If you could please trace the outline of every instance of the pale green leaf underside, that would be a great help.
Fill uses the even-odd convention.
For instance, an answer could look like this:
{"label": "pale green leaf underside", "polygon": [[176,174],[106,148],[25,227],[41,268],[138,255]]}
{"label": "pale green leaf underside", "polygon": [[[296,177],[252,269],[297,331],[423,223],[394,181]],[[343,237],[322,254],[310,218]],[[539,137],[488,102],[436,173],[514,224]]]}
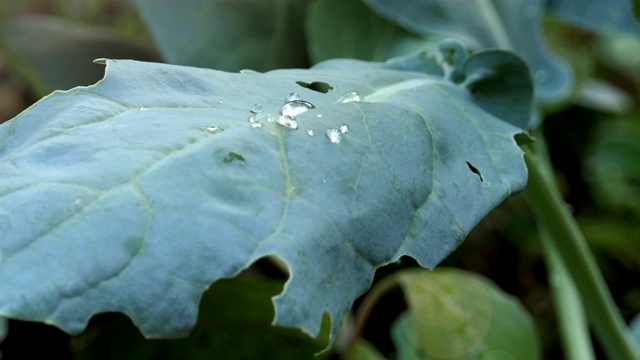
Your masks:
{"label": "pale green leaf underside", "polygon": [[[325,62],[313,69],[236,74],[185,67],[121,60],[107,62],[107,76],[96,85],[52,94],[0,128],[0,315],[51,323],[73,334],[82,331],[92,314],[109,311],[126,312],[147,337],[184,335],[195,322],[200,295],[214,280],[231,276],[269,253],[284,260],[292,273],[283,293],[275,298],[277,324],[299,327],[311,334],[318,334],[324,310],[332,314],[334,334],[354,299],[368,289],[375,269],[407,253],[426,267],[433,267],[461,243],[465,235],[488,211],[526,183],[526,171],[520,150],[512,136],[521,131],[474,106],[467,89],[426,74],[384,69],[380,64],[348,60]],[[247,120],[252,103],[261,103],[265,111],[277,114],[286,95],[294,91],[317,107],[298,116],[298,131],[267,122],[262,128],[252,128]],[[350,129],[339,144],[332,143],[323,133],[346,123]],[[343,93],[355,90],[364,95],[365,102],[335,103]],[[296,84],[326,81],[334,89],[325,94]],[[212,134],[207,127],[225,129]]]}

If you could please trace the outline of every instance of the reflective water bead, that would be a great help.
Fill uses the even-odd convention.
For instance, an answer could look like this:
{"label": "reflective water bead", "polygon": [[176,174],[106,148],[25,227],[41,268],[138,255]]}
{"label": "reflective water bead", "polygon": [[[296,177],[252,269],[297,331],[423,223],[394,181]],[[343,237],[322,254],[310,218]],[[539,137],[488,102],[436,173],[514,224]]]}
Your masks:
{"label": "reflective water bead", "polygon": [[269,122],[273,122],[274,120],[273,116],[270,113],[266,112],[262,112],[260,113],[259,113],[254,116],[255,122],[260,123],[264,122],[265,121]]}
{"label": "reflective water bead", "polygon": [[299,100],[293,100],[284,104],[280,112],[282,115],[295,116],[299,114],[307,111],[311,109],[315,108],[315,106],[307,101]]}
{"label": "reflective water bead", "polygon": [[258,128],[262,127],[262,125],[254,115],[255,114],[253,114],[249,116],[248,120],[253,128]]}
{"label": "reflective water bead", "polygon": [[252,113],[257,114],[261,112],[262,112],[262,105],[257,103],[256,103],[251,106],[250,111]]}
{"label": "reflective water bead", "polygon": [[296,100],[300,100],[300,97],[298,93],[296,92],[291,92],[285,99],[285,103],[288,102]]}
{"label": "reflective water bead", "polygon": [[337,103],[357,102],[361,101],[361,96],[358,92],[354,91],[352,91],[346,93],[340,97],[337,101]]}
{"label": "reflective water bead", "polygon": [[322,118],[323,116],[323,115],[319,113],[319,114],[316,115],[317,118]]}
{"label": "reflective water bead", "polygon": [[340,132],[343,134],[347,133],[349,130],[349,128],[347,124],[344,124],[339,127]]}
{"label": "reflective water bead", "polygon": [[198,127],[199,130],[212,134],[215,134],[219,132],[224,130],[224,129],[218,126],[201,126],[203,127]]}
{"label": "reflective water bead", "polygon": [[306,132],[309,136],[314,136],[314,134],[313,130],[309,129],[307,129]]}
{"label": "reflective water bead", "polygon": [[144,103],[143,103],[140,108],[140,111],[144,111],[148,110],[148,104]]}
{"label": "reflective water bead", "polygon": [[340,131],[336,129],[330,129],[326,131],[327,138],[328,137],[332,143],[340,143],[342,138]]}
{"label": "reflective water bead", "polygon": [[287,115],[283,115],[278,118],[277,123],[280,125],[294,129],[298,129],[298,124],[294,117]]}

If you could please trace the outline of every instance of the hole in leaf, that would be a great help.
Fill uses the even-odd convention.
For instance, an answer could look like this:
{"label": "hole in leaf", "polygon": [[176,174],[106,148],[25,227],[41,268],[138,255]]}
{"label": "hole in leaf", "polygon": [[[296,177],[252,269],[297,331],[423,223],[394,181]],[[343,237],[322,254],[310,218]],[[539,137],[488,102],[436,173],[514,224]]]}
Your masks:
{"label": "hole in leaf", "polygon": [[323,82],[315,82],[309,83],[301,81],[297,81],[296,83],[302,87],[307,88],[311,90],[323,93],[328,93],[331,89],[332,91],[333,87],[327,83]]}
{"label": "hole in leaf", "polygon": [[245,158],[241,155],[235,152],[230,151],[223,159],[223,162],[226,164],[231,163],[235,161],[239,161],[243,163],[245,162]]}
{"label": "hole in leaf", "polygon": [[484,181],[483,177],[480,171],[474,166],[471,163],[467,162],[466,163],[471,171],[477,175],[478,175],[479,178],[481,182],[485,182]]}

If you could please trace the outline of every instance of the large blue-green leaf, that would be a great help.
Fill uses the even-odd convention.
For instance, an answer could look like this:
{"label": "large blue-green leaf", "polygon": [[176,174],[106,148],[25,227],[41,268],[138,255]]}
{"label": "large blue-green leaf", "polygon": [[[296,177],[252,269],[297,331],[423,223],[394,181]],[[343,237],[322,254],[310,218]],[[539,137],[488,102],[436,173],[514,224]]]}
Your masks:
{"label": "large blue-green leaf", "polygon": [[373,9],[385,17],[414,32],[424,34],[438,34],[458,38],[474,48],[504,48],[516,51],[528,63],[536,84],[536,97],[542,102],[552,102],[567,94],[573,82],[571,71],[567,64],[551,52],[543,41],[540,22],[544,11],[544,3],[540,0],[494,0],[486,1],[472,0],[407,0],[403,1],[363,0]]}
{"label": "large blue-green leaf", "polygon": [[572,0],[547,0],[547,8],[556,15],[562,18],[588,29],[595,30],[612,30],[619,31],[631,34],[640,35],[640,23],[634,15],[634,7],[633,0],[592,0],[588,1]]}
{"label": "large blue-green leaf", "polygon": [[302,21],[307,0],[134,0],[155,39],[158,47],[167,62],[175,64],[205,67],[228,71],[236,71],[247,68],[262,71],[278,68],[307,67],[307,60]]}
{"label": "large blue-green leaf", "polygon": [[[282,294],[275,298],[276,324],[298,327],[313,335],[318,334],[323,312],[331,314],[333,335],[354,299],[369,288],[375,269],[408,253],[426,267],[433,267],[458,246],[474,225],[502,200],[525,185],[526,171],[521,152],[513,138],[521,130],[476,106],[468,88],[430,74],[390,69],[388,65],[352,60],[327,61],[309,70],[280,70],[263,74],[252,72],[235,73],[126,60],[108,61],[105,79],[95,85],[52,94],[0,128],[0,292],[0,316],[43,321],[75,334],[82,331],[92,314],[108,311],[125,312],[147,337],[181,336],[193,326],[201,293],[216,279],[231,277],[260,258],[273,254],[290,268],[290,277]],[[316,106],[296,116],[297,130],[267,119],[267,112],[278,118],[277,112],[311,107]],[[289,93],[297,92],[302,99],[282,107]],[[501,73],[501,69],[488,62],[487,73]],[[532,92],[530,82],[512,91]]]}

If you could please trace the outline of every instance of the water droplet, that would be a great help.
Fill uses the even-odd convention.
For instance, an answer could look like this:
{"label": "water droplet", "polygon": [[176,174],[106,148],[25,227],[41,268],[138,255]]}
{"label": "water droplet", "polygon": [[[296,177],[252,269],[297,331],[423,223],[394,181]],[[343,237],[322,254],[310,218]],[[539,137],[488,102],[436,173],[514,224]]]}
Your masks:
{"label": "water droplet", "polygon": [[262,112],[260,113],[259,113],[254,116],[255,122],[260,123],[262,123],[266,121],[269,122],[273,122],[274,120],[273,116],[270,113],[266,112]]}
{"label": "water droplet", "polygon": [[283,115],[295,116],[299,114],[307,111],[311,109],[315,108],[315,106],[307,101],[299,100],[293,100],[284,104],[280,112]]}
{"label": "water droplet", "polygon": [[337,102],[338,103],[358,102],[361,101],[361,96],[358,92],[354,91],[352,91],[346,93],[339,98]]}
{"label": "water droplet", "polygon": [[211,134],[215,134],[219,132],[225,130],[221,127],[217,126],[202,126],[197,128],[200,130]]}
{"label": "water droplet", "polygon": [[293,116],[287,115],[283,115],[278,118],[277,123],[280,125],[294,129],[298,129],[298,125],[296,120]]}
{"label": "water droplet", "polygon": [[222,100],[218,100],[218,102],[216,103],[220,104],[224,104],[224,101]]}
{"label": "water droplet", "polygon": [[547,74],[545,70],[540,69],[536,71],[535,70],[534,77],[535,82],[542,83],[540,82],[545,82],[547,78]]}
{"label": "water droplet", "polygon": [[262,112],[262,105],[257,103],[256,103],[251,106],[250,111],[252,113],[257,114]]}
{"label": "water droplet", "polygon": [[309,129],[307,129],[306,132],[309,136],[314,136],[314,134],[313,130]]}
{"label": "water droplet", "polygon": [[78,206],[78,207],[82,206],[83,201],[81,201],[83,200],[79,198],[74,201],[74,205]]}
{"label": "water droplet", "polygon": [[250,75],[254,74],[258,74],[260,73],[254,70],[248,69],[243,69],[238,72],[241,74]]}
{"label": "water droplet", "polygon": [[319,114],[316,115],[317,118],[323,118],[323,115],[319,113]]}
{"label": "water droplet", "polygon": [[259,121],[254,114],[253,114],[249,116],[248,120],[252,127],[254,128],[258,128],[262,127],[262,125]]}
{"label": "water droplet", "polygon": [[346,124],[344,124],[340,126],[339,129],[342,134],[345,134],[349,132],[349,126]]}
{"label": "water droplet", "polygon": [[144,103],[143,103],[140,108],[140,111],[147,111],[148,109],[148,104]]}
{"label": "water droplet", "polygon": [[300,97],[298,93],[296,92],[291,92],[285,99],[285,103],[288,102],[296,100],[300,100]]}
{"label": "water droplet", "polygon": [[330,129],[326,131],[327,138],[328,137],[332,143],[340,143],[342,138],[340,131],[336,129]]}

